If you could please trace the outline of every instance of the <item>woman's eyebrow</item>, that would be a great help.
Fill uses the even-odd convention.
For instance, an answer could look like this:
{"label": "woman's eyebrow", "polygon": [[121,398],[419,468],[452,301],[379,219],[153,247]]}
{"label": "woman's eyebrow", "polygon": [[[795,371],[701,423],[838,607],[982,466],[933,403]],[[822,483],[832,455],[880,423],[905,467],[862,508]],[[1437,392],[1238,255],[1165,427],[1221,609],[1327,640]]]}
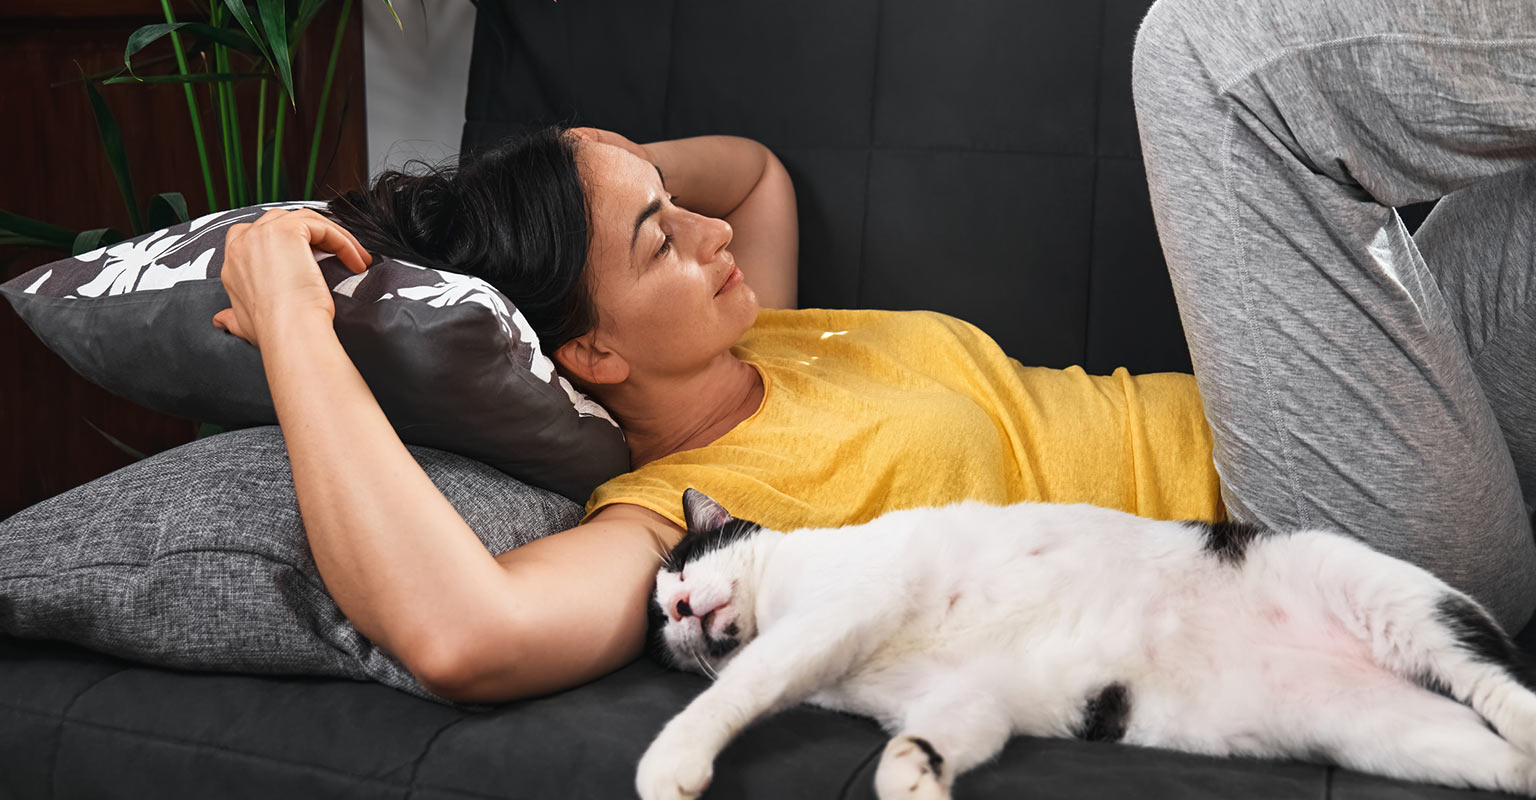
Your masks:
{"label": "woman's eyebrow", "polygon": [[[658,212],[661,206],[661,200],[657,199],[648,204],[639,214],[635,221],[632,233],[631,244],[631,252],[638,240],[638,236],[641,228],[646,219]],[[659,166],[653,165],[659,177],[665,187],[665,180]]]}
{"label": "woman's eyebrow", "polygon": [[648,218],[659,211],[661,206],[661,199],[653,200],[640,212],[635,221],[632,233],[631,246],[632,251],[638,240],[638,236],[642,225]]}

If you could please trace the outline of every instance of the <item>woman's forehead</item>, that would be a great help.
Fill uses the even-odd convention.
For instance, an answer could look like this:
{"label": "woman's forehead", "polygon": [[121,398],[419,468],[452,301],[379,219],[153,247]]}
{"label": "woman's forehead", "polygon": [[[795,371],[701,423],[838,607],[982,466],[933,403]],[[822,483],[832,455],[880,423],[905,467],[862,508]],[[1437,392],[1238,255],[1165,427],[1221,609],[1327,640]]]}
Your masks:
{"label": "woman's forehead", "polygon": [[654,166],[620,147],[594,142],[583,142],[578,151],[578,162],[585,180],[595,227],[594,243],[602,250],[620,255],[627,263],[636,220],[650,202],[661,197],[656,187],[660,182]]}

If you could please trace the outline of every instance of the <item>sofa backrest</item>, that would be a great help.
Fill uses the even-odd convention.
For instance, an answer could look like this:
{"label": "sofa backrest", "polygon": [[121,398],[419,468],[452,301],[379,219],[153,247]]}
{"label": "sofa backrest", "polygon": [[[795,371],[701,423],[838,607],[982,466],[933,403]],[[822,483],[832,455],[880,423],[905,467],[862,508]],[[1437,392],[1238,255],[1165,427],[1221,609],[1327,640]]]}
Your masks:
{"label": "sofa backrest", "polygon": [[613,129],[639,142],[721,132],[751,137],[768,145],[784,162],[796,184],[801,228],[801,306],[931,309],[962,317],[984,329],[1022,363],[1061,367],[1079,363],[1091,372],[1189,370],[1189,360],[1148,201],[1130,90],[1130,63],[1135,32],[1150,0],[969,0],[959,3],[906,0],[534,0],[479,4],[463,140],[465,153],[554,121]]}

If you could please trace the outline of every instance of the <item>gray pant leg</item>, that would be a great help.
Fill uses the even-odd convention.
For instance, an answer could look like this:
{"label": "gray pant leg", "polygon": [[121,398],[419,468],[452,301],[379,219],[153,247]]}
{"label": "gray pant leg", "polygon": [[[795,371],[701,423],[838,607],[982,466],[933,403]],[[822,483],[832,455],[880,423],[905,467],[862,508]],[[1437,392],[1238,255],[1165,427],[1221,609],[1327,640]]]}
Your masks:
{"label": "gray pant leg", "polygon": [[1142,23],[1133,60],[1133,86],[1152,203],[1215,444],[1214,456],[1230,515],[1282,527],[1327,527],[1355,534],[1379,549],[1423,566],[1487,604],[1507,628],[1520,627],[1536,605],[1536,551],[1510,454],[1445,296],[1392,206],[1439,197],[1536,162],[1536,8],[1530,0],[1420,0],[1158,0]]}
{"label": "gray pant leg", "polygon": [[1472,359],[1473,369],[1498,421],[1511,454],[1528,512],[1536,507],[1536,341],[1536,165],[1481,181],[1441,200],[1413,237],[1449,304]]}

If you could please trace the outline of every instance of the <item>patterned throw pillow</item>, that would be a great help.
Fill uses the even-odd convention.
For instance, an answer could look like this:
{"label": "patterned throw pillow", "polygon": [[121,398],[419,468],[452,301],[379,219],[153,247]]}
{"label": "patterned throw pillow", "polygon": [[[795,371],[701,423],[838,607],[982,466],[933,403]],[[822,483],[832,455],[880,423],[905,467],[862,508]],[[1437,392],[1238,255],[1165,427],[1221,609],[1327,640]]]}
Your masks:
{"label": "patterned throw pillow", "polygon": [[[399,259],[377,258],[363,274],[352,274],[331,253],[314,252],[333,294],[337,336],[403,440],[472,457],[522,480],[581,502],[601,482],[628,469],[629,455],[621,431],[607,412],[560,377],[525,318],[504,295],[479,278],[419,267]],[[0,290],[43,342],[86,378],[123,397],[167,413],[237,427],[276,422],[257,348],[212,326],[211,317],[229,304],[220,280],[226,231],[233,224],[253,221],[270,208],[324,208],[324,202],[273,203],[216,213],[37,268],[1,286]]]}

